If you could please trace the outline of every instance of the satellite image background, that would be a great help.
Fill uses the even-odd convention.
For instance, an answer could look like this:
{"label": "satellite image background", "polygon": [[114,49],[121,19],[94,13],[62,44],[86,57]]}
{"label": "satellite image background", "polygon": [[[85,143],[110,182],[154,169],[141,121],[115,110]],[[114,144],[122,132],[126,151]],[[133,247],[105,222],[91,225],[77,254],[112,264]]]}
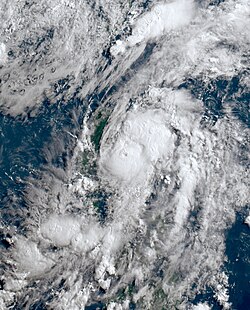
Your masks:
{"label": "satellite image background", "polygon": [[250,6],[247,0],[100,1],[78,0],[1,0],[0,5],[1,22],[0,31],[0,190],[1,205],[0,244],[0,309],[31,310],[64,310],[181,309],[198,310],[221,309],[250,310],[250,269],[249,148],[249,78]]}

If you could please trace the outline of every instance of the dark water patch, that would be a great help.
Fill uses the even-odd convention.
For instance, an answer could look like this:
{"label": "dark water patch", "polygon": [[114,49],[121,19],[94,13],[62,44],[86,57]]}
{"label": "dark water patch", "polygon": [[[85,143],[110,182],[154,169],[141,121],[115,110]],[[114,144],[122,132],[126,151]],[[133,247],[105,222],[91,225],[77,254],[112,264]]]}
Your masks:
{"label": "dark water patch", "polygon": [[101,287],[100,286],[97,292],[97,295],[102,297],[106,294],[106,290]]}
{"label": "dark water patch", "polygon": [[[110,45],[109,47],[105,48],[102,53],[102,55],[106,61],[107,63],[107,65],[111,65],[113,57],[110,51],[111,47]],[[99,72],[101,71],[100,69]],[[104,71],[103,69],[102,71]]]}
{"label": "dark water patch", "polygon": [[239,51],[239,47],[235,44],[231,42],[224,40],[226,41],[221,40],[223,41],[219,41],[216,45],[217,48],[227,49],[228,50],[232,53],[237,53],[235,52]]}
{"label": "dark water patch", "polygon": [[34,63],[41,61],[44,57],[45,55],[49,54],[50,50],[51,43],[53,39],[55,31],[53,28],[49,28],[45,30],[43,35],[32,38],[33,37],[28,37],[24,39],[19,43],[18,48],[18,54],[23,56],[23,64],[28,62],[29,63]]}
{"label": "dark water patch", "polygon": [[8,56],[8,60],[11,61],[15,59],[16,57],[16,52],[14,50],[10,49],[7,54]]}
{"label": "dark water patch", "polygon": [[225,2],[225,0],[212,0],[210,1],[209,2],[209,6],[219,6],[220,4]]}
{"label": "dark water patch", "polygon": [[[250,144],[246,142],[247,143],[241,143],[238,147],[237,151],[238,159],[240,164],[245,167],[246,171],[249,171],[250,167],[249,155],[250,151]],[[249,141],[249,137],[248,140],[246,141]]]}
{"label": "dark water patch", "polygon": [[[27,297],[26,296],[25,301],[21,302],[19,302],[16,304],[15,304],[13,308],[10,309],[17,310],[21,310],[25,309],[30,310],[46,310],[48,309],[46,305],[45,301],[41,300],[36,301],[35,303],[29,306],[28,303]],[[30,297],[29,295],[28,297]]]}
{"label": "dark water patch", "polygon": [[130,68],[135,71],[136,71],[149,60],[150,56],[151,56],[156,45],[157,44],[153,42],[151,43],[147,43],[147,44],[143,52],[132,64]]}
{"label": "dark water patch", "polygon": [[36,117],[32,117],[29,113],[25,119],[11,117],[0,114],[0,195],[1,199],[0,206],[2,210],[2,219],[5,225],[13,225],[16,227],[21,227],[24,216],[24,209],[28,206],[23,199],[23,195],[26,185],[26,181],[28,177],[39,178],[39,170],[46,165],[50,165],[64,169],[67,165],[68,160],[73,154],[73,150],[77,140],[76,138],[80,130],[86,109],[83,101],[76,97],[72,97],[68,102],[59,101],[55,104],[51,104],[47,99],[40,108]]}
{"label": "dark water patch", "polygon": [[100,221],[104,223],[105,220],[108,214],[108,207],[106,202],[102,200],[98,200],[94,202],[93,203],[94,207],[99,217]]}
{"label": "dark water patch", "polygon": [[232,304],[232,309],[243,310],[248,309],[250,304],[250,237],[250,228],[244,223],[247,213],[245,212],[237,214],[235,223],[232,227],[228,232],[226,242],[226,254],[228,258],[228,261],[225,266],[227,273],[229,277],[229,300]]}
{"label": "dark water patch", "polygon": [[197,3],[201,6],[206,8],[209,7],[215,7],[220,5],[220,4],[225,2],[225,0],[196,0]]}
{"label": "dark water patch", "polygon": [[118,290],[116,294],[116,299],[121,302],[125,300],[126,296],[126,288],[122,288],[118,289]]}
{"label": "dark water patch", "polygon": [[195,298],[191,301],[192,303],[192,304],[196,305],[200,303],[206,303],[210,306],[212,310],[222,310],[223,308],[218,302],[215,298],[214,295],[214,291],[210,288],[208,287],[203,293],[197,294]]}
{"label": "dark water patch", "polygon": [[148,7],[149,9],[149,7],[152,3],[154,1],[150,0],[144,0],[140,3],[139,7],[140,5],[145,11]]}
{"label": "dark water patch", "polygon": [[122,32],[124,37],[127,37],[132,35],[133,29],[131,25],[127,25],[123,28]]}
{"label": "dark water patch", "polygon": [[65,285],[66,279],[61,279],[59,273],[55,274],[59,279],[56,279],[52,274],[48,274],[44,278],[37,281],[32,281],[26,286],[24,291],[23,291],[21,296],[15,301],[13,310],[23,309],[36,310],[34,309],[44,310],[51,309],[50,303],[58,298],[58,294],[62,291],[69,291]]}
{"label": "dark water patch", "polygon": [[67,76],[66,78],[60,79],[56,82],[53,84],[53,88],[55,96],[61,95],[62,94],[67,91],[70,87],[70,81],[75,77],[71,76],[72,77]]}
{"label": "dark water patch", "polygon": [[96,302],[98,303],[94,303],[85,307],[85,310],[106,310],[107,308],[105,304],[101,302]]}
{"label": "dark water patch", "polygon": [[78,99],[74,99],[66,105],[59,103],[55,105],[50,105],[49,102],[45,102],[37,117],[31,118],[28,116],[26,120],[15,119],[7,116],[0,115],[0,128],[1,126],[0,136],[1,154],[0,161],[2,169],[1,172],[1,179],[5,186],[18,183],[18,177],[22,179],[28,176],[31,170],[38,168],[47,162],[42,151],[43,147],[53,138],[52,134],[57,134],[65,133],[65,131],[75,128],[77,120],[72,117],[72,109],[80,105],[84,111],[84,105]]}
{"label": "dark water patch", "polygon": [[34,44],[35,46],[35,50],[39,49],[43,43],[47,41],[51,41],[53,39],[55,31],[55,29],[51,28],[49,28],[43,36],[37,38]]}
{"label": "dark water patch", "polygon": [[[38,166],[38,163],[45,163],[40,152],[44,143],[49,136],[49,128],[45,124],[41,124],[38,117],[32,124],[24,124],[21,120],[16,120],[6,116],[0,115],[0,127],[1,133],[0,137],[1,153],[1,166],[2,168],[0,174],[2,185],[6,190],[13,187],[16,183],[16,177],[22,178],[21,179],[28,176],[31,169]],[[45,135],[38,138],[38,132],[43,132]]]}
{"label": "dark water patch", "polygon": [[11,247],[11,243],[10,241],[11,235],[3,233],[4,232],[0,232],[0,249],[3,248],[3,249],[7,249]]}
{"label": "dark water patch", "polygon": [[41,300],[36,302],[28,309],[31,310],[46,310],[48,309],[45,303],[43,302],[45,301],[41,301]]}
{"label": "dark water patch", "polygon": [[[228,260],[224,267],[229,278],[229,285],[228,289],[229,295],[229,301],[232,305],[232,310],[245,310],[249,308],[250,300],[250,287],[249,283],[250,279],[250,260],[249,256],[250,250],[250,229],[244,222],[248,212],[237,213],[235,224],[228,230],[226,237],[226,255]],[[212,310],[218,310],[222,308],[214,297],[214,293],[211,288],[207,288],[205,292],[198,294],[192,302],[194,304],[202,303],[207,302],[212,308]]]}
{"label": "dark water patch", "polygon": [[[195,97],[203,102],[205,110],[202,122],[206,121],[204,120],[208,120],[214,125],[217,121],[219,117],[220,119],[223,115],[222,106],[222,102],[221,89],[219,89],[214,85],[214,81],[212,81],[208,86],[203,80],[193,79],[191,78],[179,86],[179,90],[181,88],[185,88],[190,90],[191,92]],[[221,85],[222,87],[227,83],[225,83]]]}
{"label": "dark water patch", "polygon": [[90,107],[92,112],[95,112],[97,109],[101,104],[107,97],[109,95],[108,90],[108,88],[103,88],[105,89],[99,90],[97,87],[94,92],[89,97],[88,95],[87,101],[91,102],[90,103]]}
{"label": "dark water patch", "polygon": [[232,111],[234,115],[250,128],[250,92],[246,90],[243,92],[241,92],[241,94],[239,97],[235,98],[237,104],[233,105]]}
{"label": "dark water patch", "polygon": [[157,200],[157,194],[154,192],[152,192],[147,198],[145,202],[146,205],[150,205],[149,206]]}
{"label": "dark water patch", "polygon": [[200,210],[196,209],[197,210],[192,210],[189,215],[188,219],[187,228],[188,232],[194,232],[199,231],[201,227],[199,218],[200,214]]}
{"label": "dark water patch", "polygon": [[225,110],[228,106],[232,108],[232,112],[241,122],[250,127],[250,94],[249,90],[246,86],[241,83],[241,79],[248,73],[246,72],[241,72],[235,76],[230,79],[226,79],[225,77],[220,77],[215,80],[206,81],[201,78],[196,79],[192,78],[189,78],[177,88],[184,88],[190,90],[193,96],[203,102],[205,110],[203,117],[203,121],[209,121],[213,126],[217,121],[218,119],[225,116]]}
{"label": "dark water patch", "polygon": [[164,278],[164,275],[166,268],[167,259],[165,257],[161,257],[156,261],[155,265],[152,270],[154,275],[159,278],[162,279]]}
{"label": "dark water patch", "polygon": [[250,92],[249,88],[245,85],[241,83],[241,78],[248,74],[250,72],[243,72],[234,77],[229,81],[228,86],[226,89],[225,97],[225,101],[226,101],[233,104],[233,108],[232,109],[235,116],[246,125],[250,128]]}
{"label": "dark water patch", "polygon": [[135,279],[126,286],[119,289],[118,290],[115,297],[116,297],[117,300],[122,301],[123,301],[128,298],[131,299],[131,298],[133,295],[133,294],[138,292],[138,288],[137,288],[135,283]]}
{"label": "dark water patch", "polygon": [[3,290],[4,289],[5,281],[1,279],[0,280],[0,290]]}
{"label": "dark water patch", "polygon": [[91,199],[93,201],[93,205],[97,216],[98,216],[100,223],[104,224],[109,214],[108,204],[108,200],[110,196],[104,191],[100,191],[102,190],[88,194],[87,193],[87,197]]}

